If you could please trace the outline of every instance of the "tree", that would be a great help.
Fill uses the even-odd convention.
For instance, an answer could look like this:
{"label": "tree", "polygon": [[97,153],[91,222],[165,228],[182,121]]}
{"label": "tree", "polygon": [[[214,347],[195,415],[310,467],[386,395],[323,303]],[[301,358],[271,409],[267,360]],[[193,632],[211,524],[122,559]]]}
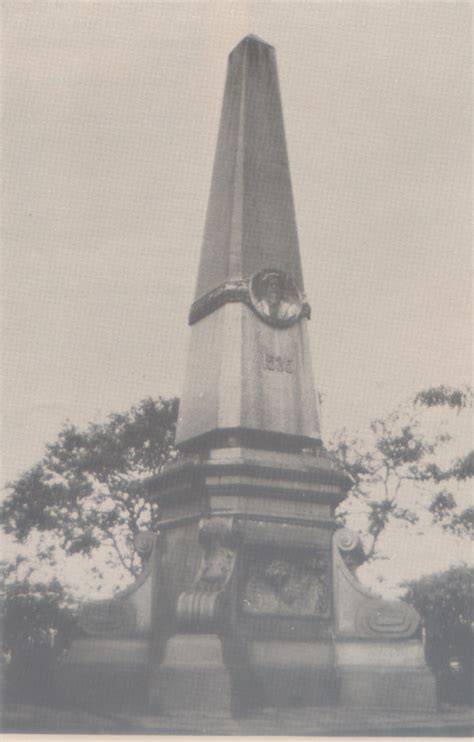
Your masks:
{"label": "tree", "polygon": [[[472,406],[472,393],[470,389],[457,389],[442,386],[421,391],[386,417],[372,421],[368,436],[350,436],[343,430],[329,448],[342,467],[354,478],[354,484],[348,498],[340,507],[339,518],[344,521],[358,513],[362,532],[369,535],[367,560],[379,557],[380,538],[390,524],[396,521],[411,525],[419,522],[421,512],[428,512],[433,523],[440,525],[445,530],[464,536],[472,535],[474,519],[474,508],[463,506],[462,484],[474,475],[474,452],[459,456],[454,455],[454,436],[449,430],[443,411],[449,410],[456,418]],[[427,425],[426,414],[428,410],[432,413]]]}
{"label": "tree", "polygon": [[[177,456],[174,439],[178,400],[146,399],[126,413],[111,415],[104,424],[91,424],[83,431],[69,424],[64,427],[55,442],[48,445],[43,459],[8,487],[8,494],[0,510],[5,529],[21,543],[38,534],[45,537],[45,543],[36,551],[39,559],[54,560],[57,549],[67,555],[93,555],[107,547],[107,562],[116,569],[117,563],[130,576],[139,573],[141,565],[133,543],[134,534],[145,528],[156,530],[158,523],[158,508],[148,497],[144,480],[161,471],[164,464]],[[338,513],[340,520],[359,521],[361,534],[368,534],[368,559],[380,557],[380,538],[393,522],[415,525],[423,517],[443,529],[462,535],[472,534],[473,508],[463,505],[462,487],[473,474],[474,454],[462,455],[456,451],[454,433],[445,422],[449,416],[458,424],[472,403],[472,391],[443,386],[421,391],[389,416],[372,421],[368,436],[350,436],[343,430],[329,449],[354,479],[354,486]]]}
{"label": "tree", "polygon": [[140,571],[140,559],[135,550],[132,536],[142,529],[156,529],[159,509],[147,496],[145,480],[161,471],[164,464],[175,457],[174,438],[178,406],[178,399],[154,400],[149,398],[122,414],[112,414],[104,424],[90,424],[84,431],[70,424],[64,426],[55,442],[47,446],[44,458],[18,479],[7,486],[8,494],[1,507],[0,514],[6,532],[11,534],[22,544],[33,534],[47,534],[51,537],[39,553],[40,558],[53,558],[57,546],[67,555],[80,554],[90,556],[97,550],[108,546],[108,562],[118,564],[134,576]]}
{"label": "tree", "polygon": [[24,559],[19,556],[14,562],[8,563],[2,562],[2,648],[7,661],[5,676],[7,694],[22,700],[50,700],[53,692],[53,665],[55,660],[69,645],[75,632],[74,601],[68,591],[56,578],[46,582],[31,582],[29,578],[33,569],[30,565],[20,579],[17,573]]}
{"label": "tree", "polygon": [[413,604],[422,617],[426,631],[426,652],[427,660],[437,675],[440,694],[446,700],[455,700],[449,692],[453,685],[450,664],[454,658],[458,661],[462,669],[460,686],[457,700],[472,701],[473,681],[474,573],[474,569],[462,566],[451,568],[445,572],[426,576],[406,584],[407,589],[404,599]]}

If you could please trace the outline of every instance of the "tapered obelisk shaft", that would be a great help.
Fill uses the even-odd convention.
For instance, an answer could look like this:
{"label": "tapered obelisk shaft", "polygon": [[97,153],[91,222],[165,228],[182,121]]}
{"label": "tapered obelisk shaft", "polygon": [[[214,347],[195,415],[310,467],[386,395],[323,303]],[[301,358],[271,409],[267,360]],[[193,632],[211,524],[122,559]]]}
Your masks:
{"label": "tapered obelisk shaft", "polygon": [[199,298],[208,291],[230,279],[244,278],[270,266],[290,274],[302,292],[303,284],[294,207],[275,54],[274,48],[254,36],[246,36],[230,54],[224,98],[195,299]]}
{"label": "tapered obelisk shaft", "polygon": [[309,308],[305,302],[303,280],[274,48],[254,36],[248,36],[230,53],[224,98],[194,304],[190,316],[192,327],[187,369],[178,422],[177,443],[183,447],[209,445],[209,435],[217,446],[227,437],[243,440],[253,446],[293,448],[319,440],[319,419],[306,330]]}

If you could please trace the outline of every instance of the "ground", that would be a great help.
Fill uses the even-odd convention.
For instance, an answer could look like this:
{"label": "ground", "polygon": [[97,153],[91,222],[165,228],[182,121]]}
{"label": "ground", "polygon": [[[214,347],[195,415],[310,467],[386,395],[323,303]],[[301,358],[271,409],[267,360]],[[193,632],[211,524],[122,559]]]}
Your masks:
{"label": "ground", "polygon": [[474,729],[474,711],[467,707],[443,705],[436,713],[429,714],[425,712],[399,713],[392,711],[349,710],[332,708],[268,709],[250,718],[233,720],[216,715],[181,714],[177,716],[136,716],[118,713],[97,715],[85,711],[69,709],[58,710],[50,707],[16,704],[11,703],[4,706],[2,732],[7,733],[26,733],[150,734],[280,735],[345,736],[427,736],[436,737],[457,736],[472,736]]}

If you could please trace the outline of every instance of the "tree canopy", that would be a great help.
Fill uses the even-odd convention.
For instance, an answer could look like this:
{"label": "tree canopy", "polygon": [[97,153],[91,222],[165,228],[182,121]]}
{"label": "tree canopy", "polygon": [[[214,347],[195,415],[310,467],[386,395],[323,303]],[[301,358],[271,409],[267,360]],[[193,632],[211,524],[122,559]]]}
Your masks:
{"label": "tree canopy", "polygon": [[[466,566],[454,566],[444,572],[427,575],[406,584],[405,600],[413,604],[422,617],[426,632],[426,659],[437,675],[440,695],[448,700],[458,685],[458,698],[453,700],[472,703],[474,679],[473,671],[474,649],[473,637],[474,615],[474,569]],[[457,683],[453,682],[451,663],[456,659],[462,670]]]}
{"label": "tree canopy", "polygon": [[[456,389],[444,386],[422,390],[387,416],[372,421],[368,435],[350,436],[344,429],[328,447],[340,464],[354,478],[354,485],[339,512],[340,520],[345,521],[358,513],[361,533],[368,534],[367,549],[368,560],[379,556],[380,537],[390,525],[396,521],[412,525],[418,523],[421,512],[430,514],[432,523],[460,536],[472,536],[474,521],[474,508],[466,504],[461,485],[474,475],[474,451],[457,456],[453,433],[449,429],[445,415],[447,411],[456,418],[472,407],[472,393],[470,389]],[[427,422],[425,414],[427,410],[439,413]]]}
{"label": "tree canopy", "polygon": [[[164,464],[177,456],[174,440],[179,400],[148,398],[122,414],[112,414],[104,423],[94,423],[82,430],[69,423],[65,425],[54,442],[48,445],[42,460],[9,485],[0,512],[5,531],[22,544],[39,535],[36,557],[54,564],[57,554],[93,556],[100,550],[108,565],[130,577],[139,574],[142,562],[134,547],[133,537],[141,529],[157,529],[159,507],[148,498],[145,480],[160,472]],[[350,436],[344,429],[328,447],[331,453],[354,478],[354,486],[338,511],[339,518],[364,536],[369,559],[380,557],[380,537],[396,522],[414,526],[423,518],[441,529],[463,536],[472,535],[474,509],[464,502],[463,486],[473,476],[474,452],[460,454],[454,443],[453,427],[445,424],[448,417],[458,423],[472,404],[472,391],[442,386],[421,391],[389,415],[374,420],[367,435]],[[427,428],[425,416],[433,416]]]}
{"label": "tree canopy", "polygon": [[178,399],[154,400],[149,397],[123,414],[113,414],[102,424],[93,423],[83,431],[71,424],[65,424],[54,443],[47,445],[44,458],[15,481],[7,485],[8,494],[1,506],[0,514],[5,530],[23,544],[32,533],[46,533],[54,537],[39,556],[46,559],[58,545],[66,555],[92,555],[98,548],[109,547],[109,560],[135,575],[140,571],[140,559],[135,551],[133,537],[140,529],[156,529],[159,508],[147,497],[144,483],[147,478],[160,472],[164,464],[175,457],[174,439],[178,405]]}

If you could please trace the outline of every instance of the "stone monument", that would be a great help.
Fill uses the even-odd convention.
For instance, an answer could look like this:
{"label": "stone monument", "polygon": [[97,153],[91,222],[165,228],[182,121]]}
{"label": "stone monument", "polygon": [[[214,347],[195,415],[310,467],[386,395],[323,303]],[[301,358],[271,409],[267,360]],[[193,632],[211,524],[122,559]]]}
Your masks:
{"label": "stone monument", "polygon": [[242,714],[266,706],[338,704],[406,709],[434,707],[434,679],[425,664],[418,614],[407,603],[381,601],[358,582],[355,571],[364,558],[360,542],[353,533],[336,525],[335,510],[352,484],[327,455],[320,439],[318,399],[314,387],[307,332],[310,310],[305,297],[274,49],[255,36],[246,36],[230,54],[224,99],[195,298],[190,311],[191,339],[176,439],[182,455],[149,484],[150,495],[160,503],[160,532],[139,534],[136,545],[147,565],[137,584],[112,600],[85,605],[80,620],[82,632],[62,670],[64,691],[92,702],[140,705],[157,714],[190,711]]}

